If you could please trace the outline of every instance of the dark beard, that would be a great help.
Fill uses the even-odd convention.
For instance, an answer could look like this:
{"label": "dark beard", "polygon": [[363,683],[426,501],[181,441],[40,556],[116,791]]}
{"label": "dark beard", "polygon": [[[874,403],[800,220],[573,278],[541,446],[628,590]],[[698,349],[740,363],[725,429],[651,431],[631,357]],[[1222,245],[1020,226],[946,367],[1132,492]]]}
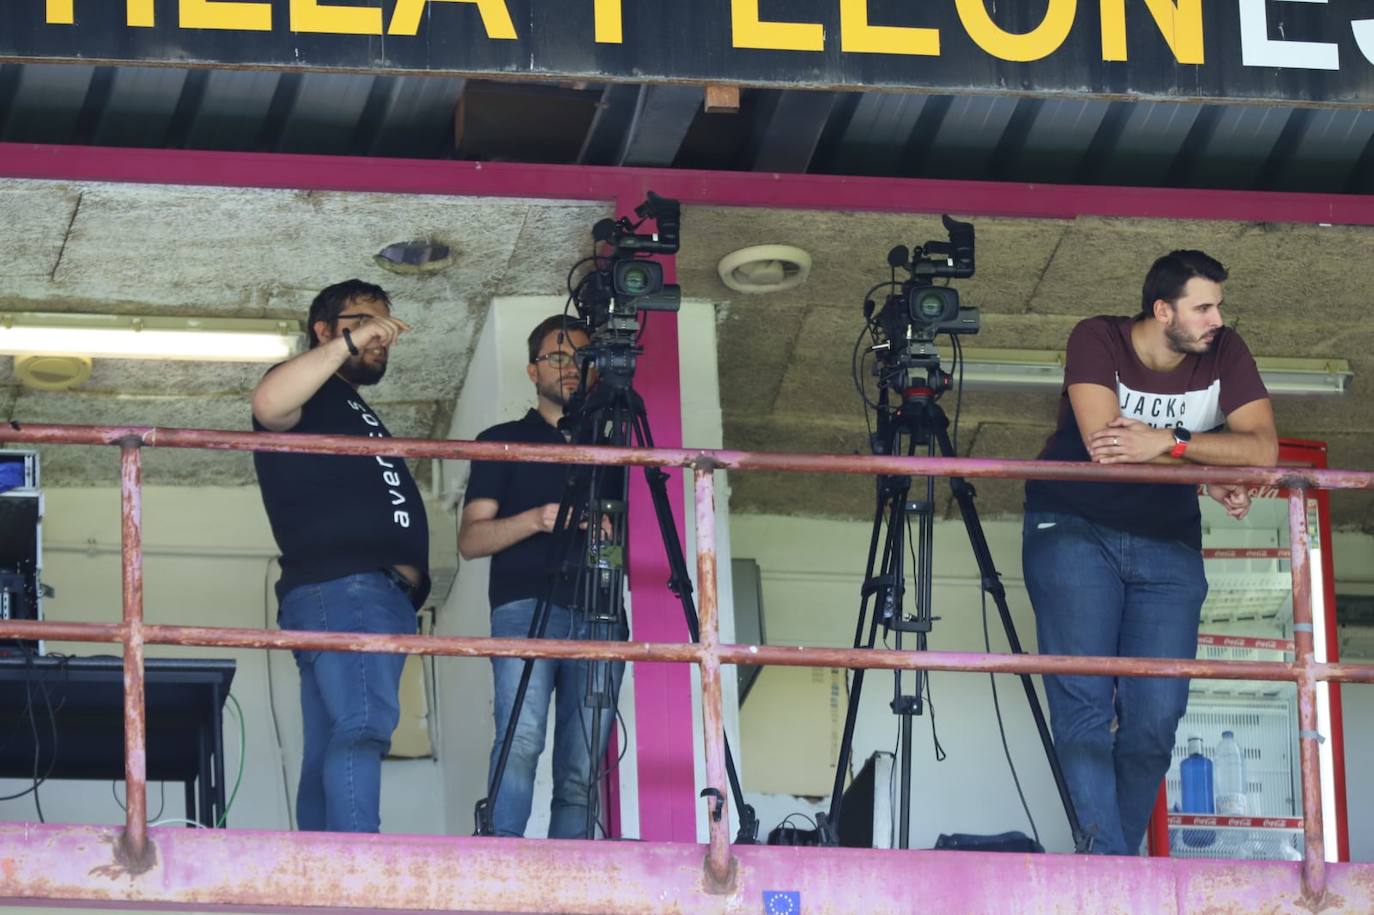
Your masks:
{"label": "dark beard", "polygon": [[1210,341],[1205,342],[1200,339],[1185,336],[1176,329],[1175,325],[1171,324],[1165,328],[1166,339],[1170,347],[1175,352],[1183,355],[1207,353],[1215,343],[1218,335],[1214,335]]}
{"label": "dark beard", "polygon": [[561,381],[554,384],[541,386],[538,390],[539,395],[559,406],[566,408],[570,399],[570,395],[565,394]]}
{"label": "dark beard", "polygon": [[365,386],[374,385],[382,380],[386,372],[387,365],[384,361],[380,366],[372,366],[362,361],[359,356],[348,360],[338,369],[338,373],[343,379],[356,386]]}

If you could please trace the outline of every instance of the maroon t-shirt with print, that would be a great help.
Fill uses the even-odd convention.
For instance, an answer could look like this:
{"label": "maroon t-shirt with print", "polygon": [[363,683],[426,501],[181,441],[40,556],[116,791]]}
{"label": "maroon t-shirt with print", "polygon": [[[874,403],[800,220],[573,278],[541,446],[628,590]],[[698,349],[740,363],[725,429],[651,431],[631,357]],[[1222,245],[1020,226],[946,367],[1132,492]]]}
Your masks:
{"label": "maroon t-shirt with print", "polygon": [[[1170,372],[1153,371],[1140,361],[1131,342],[1132,317],[1097,316],[1080,322],[1071,333],[1067,346],[1064,384],[1056,427],[1039,456],[1041,460],[1088,461],[1089,457],[1076,423],[1068,395],[1068,385],[1080,383],[1099,384],[1116,392],[1121,415],[1158,428],[1182,427],[1194,432],[1212,431],[1224,426],[1227,415],[1248,403],[1268,396],[1253,357],[1237,332],[1223,327],[1206,353],[1186,355],[1180,365]],[[1110,483],[1030,480],[1026,487],[1026,510],[1076,514],[1103,525],[1142,536],[1179,541],[1201,548],[1200,513],[1196,487],[1190,485]]]}

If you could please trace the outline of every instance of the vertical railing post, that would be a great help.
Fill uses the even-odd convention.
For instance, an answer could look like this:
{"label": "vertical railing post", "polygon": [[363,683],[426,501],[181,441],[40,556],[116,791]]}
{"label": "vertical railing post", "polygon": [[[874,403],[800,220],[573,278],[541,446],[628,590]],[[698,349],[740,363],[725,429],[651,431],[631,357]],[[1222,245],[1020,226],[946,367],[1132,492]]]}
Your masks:
{"label": "vertical railing post", "polygon": [[731,882],[733,863],[728,834],[729,826],[728,788],[725,765],[723,705],[720,663],[717,651],[720,643],[718,614],[717,563],[715,543],[714,477],[710,467],[697,465],[694,469],[696,522],[695,530],[698,572],[700,644],[703,650],[700,666],[702,689],[702,707],[709,821],[709,846],[706,867],[710,881],[717,887],[724,888]]}
{"label": "vertical railing post", "polygon": [[146,741],[141,534],[141,439],[131,436],[121,441],[122,574],[126,801],[126,827],[121,843],[128,867],[135,871],[146,870],[151,864],[147,838],[146,767]]}
{"label": "vertical railing post", "polygon": [[1303,893],[1310,903],[1319,904],[1325,895],[1326,877],[1316,689],[1313,614],[1311,589],[1310,542],[1307,513],[1307,492],[1305,487],[1295,486],[1289,491],[1289,514],[1295,666],[1298,670],[1297,684],[1300,756],[1305,846],[1303,864]]}

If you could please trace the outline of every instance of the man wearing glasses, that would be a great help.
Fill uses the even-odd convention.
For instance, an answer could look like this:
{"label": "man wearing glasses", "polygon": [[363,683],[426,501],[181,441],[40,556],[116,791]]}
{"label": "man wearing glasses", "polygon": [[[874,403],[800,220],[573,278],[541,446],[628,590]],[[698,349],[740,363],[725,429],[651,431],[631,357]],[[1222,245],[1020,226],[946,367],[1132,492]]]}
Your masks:
{"label": "man wearing glasses", "polygon": [[[464,560],[492,556],[489,583],[492,637],[527,637],[541,596],[550,594],[546,639],[588,639],[589,626],[574,597],[572,575],[559,574],[562,558],[585,553],[586,521],[579,519],[561,531],[555,529],[560,499],[566,495],[568,472],[566,465],[473,461],[457,547]],[[491,825],[498,836],[523,836],[530,813],[537,762],[544,747],[550,701],[556,696],[550,838],[587,838],[587,802],[594,762],[602,757],[614,722],[612,707],[601,710],[600,746],[590,747],[594,712],[583,705],[589,674],[587,661],[539,659],[534,665],[501,784],[491,803]],[[569,440],[557,425],[580,382],[574,353],[590,341],[583,327],[560,314],[542,321],[529,336],[527,374],[535,388],[537,403],[522,419],[488,428],[477,437],[479,441],[564,444]],[[490,763],[494,773],[524,664],[521,658],[493,658],[495,740]],[[624,664],[611,664],[612,695],[618,690]],[[586,493],[572,493],[573,505],[583,504]]]}
{"label": "man wearing glasses", "polygon": [[[280,550],[279,623],[284,630],[415,634],[417,610],[428,594],[428,523],[420,493],[403,459],[396,457],[257,452],[253,458],[271,528]],[[294,651],[300,675],[304,746],[296,809],[299,829],[356,832],[379,832],[381,764],[399,717],[398,689],[405,657],[399,654]],[[389,438],[389,432],[357,389],[380,382],[388,365],[389,349],[410,326],[391,316],[390,299],[380,287],[354,279],[327,287],[313,300],[308,317],[309,350],[268,370],[251,398],[254,430]]]}

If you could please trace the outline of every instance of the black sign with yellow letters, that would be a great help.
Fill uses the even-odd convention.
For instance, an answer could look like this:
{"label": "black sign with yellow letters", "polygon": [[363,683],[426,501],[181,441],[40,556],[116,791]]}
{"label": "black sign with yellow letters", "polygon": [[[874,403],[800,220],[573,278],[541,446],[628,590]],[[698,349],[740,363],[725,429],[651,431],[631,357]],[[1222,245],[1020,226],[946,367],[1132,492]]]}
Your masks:
{"label": "black sign with yellow letters", "polygon": [[1161,0],[591,0],[5,0],[0,5],[0,59],[479,75],[636,81],[666,80],[798,87],[923,89],[937,91],[1286,102],[1360,106],[1374,104],[1374,0]]}

